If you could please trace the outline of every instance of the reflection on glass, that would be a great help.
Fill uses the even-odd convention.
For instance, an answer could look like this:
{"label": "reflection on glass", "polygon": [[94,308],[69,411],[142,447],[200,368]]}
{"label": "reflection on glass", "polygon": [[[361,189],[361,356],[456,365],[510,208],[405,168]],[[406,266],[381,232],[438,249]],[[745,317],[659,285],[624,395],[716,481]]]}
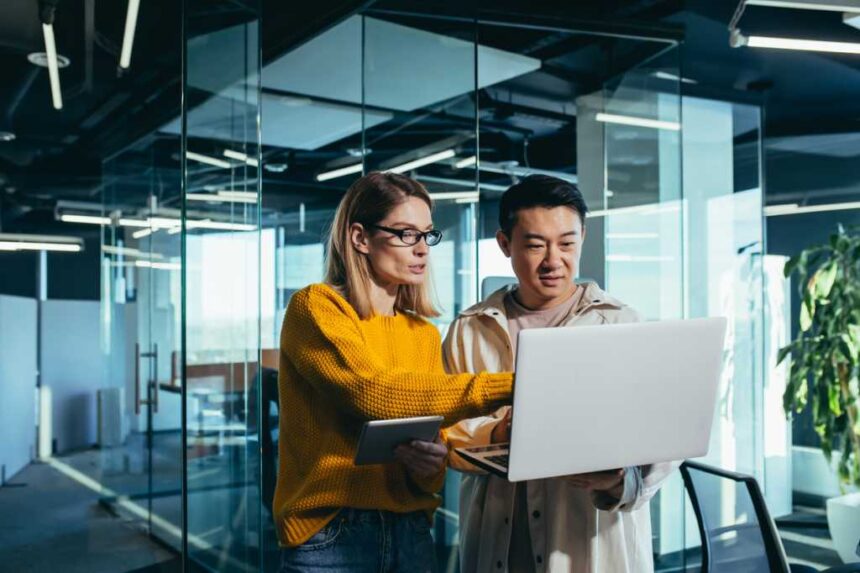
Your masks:
{"label": "reflection on glass", "polygon": [[[180,361],[186,418],[187,561],[218,571],[251,571],[259,568],[260,511],[260,476],[259,399],[267,368],[278,367],[270,354],[260,352],[261,320],[274,321],[275,305],[274,288],[262,293],[260,283],[274,284],[274,233],[260,234],[260,114],[259,3],[243,2],[225,6],[214,26],[210,2],[194,0],[185,4],[185,39],[186,60],[183,116],[163,127],[166,133],[183,132],[182,151],[185,169],[181,235],[184,246],[183,306],[184,362]],[[260,266],[264,256],[269,264]]]}

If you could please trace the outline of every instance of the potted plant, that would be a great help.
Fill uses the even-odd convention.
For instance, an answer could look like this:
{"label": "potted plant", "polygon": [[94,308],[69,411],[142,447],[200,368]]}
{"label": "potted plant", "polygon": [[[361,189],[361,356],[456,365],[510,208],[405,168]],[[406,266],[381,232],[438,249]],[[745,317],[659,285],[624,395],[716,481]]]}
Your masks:
{"label": "potted plant", "polygon": [[[846,485],[860,486],[860,362],[860,235],[848,232],[840,225],[827,244],[809,248],[787,261],[784,271],[786,277],[797,274],[801,299],[798,336],[778,352],[778,364],[791,355],[789,377],[784,397],[784,407],[787,414],[801,411],[809,405],[815,430],[820,438],[822,451],[830,464],[835,457],[840,486],[844,494]],[[827,501],[828,522],[835,547],[843,561],[859,561],[856,550],[860,534],[860,493],[851,493]]]}

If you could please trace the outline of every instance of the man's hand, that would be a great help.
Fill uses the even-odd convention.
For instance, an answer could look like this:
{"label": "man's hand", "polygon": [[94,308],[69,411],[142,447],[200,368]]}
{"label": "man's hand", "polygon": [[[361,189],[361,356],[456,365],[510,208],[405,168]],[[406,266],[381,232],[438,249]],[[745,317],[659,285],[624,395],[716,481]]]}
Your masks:
{"label": "man's hand", "polygon": [[624,469],[611,470],[564,476],[567,481],[577,487],[591,491],[602,491],[607,492],[616,497],[620,497],[623,486],[626,470]]}
{"label": "man's hand", "polygon": [[512,417],[512,408],[509,408],[503,418],[496,424],[491,433],[491,443],[501,443],[510,442]]}
{"label": "man's hand", "polygon": [[430,478],[440,473],[445,465],[448,451],[446,446],[438,435],[434,442],[414,440],[408,444],[404,444],[395,448],[395,457],[404,464],[411,476],[415,478]]}

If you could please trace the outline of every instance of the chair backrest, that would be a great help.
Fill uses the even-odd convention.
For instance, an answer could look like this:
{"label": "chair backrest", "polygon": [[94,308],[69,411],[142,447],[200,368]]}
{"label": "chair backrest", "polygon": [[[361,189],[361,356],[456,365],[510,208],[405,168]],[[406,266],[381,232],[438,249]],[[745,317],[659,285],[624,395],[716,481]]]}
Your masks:
{"label": "chair backrest", "polygon": [[681,467],[682,476],[697,520],[702,542],[702,573],[757,573],[769,571],[773,573],[790,573],[781,541],[758,484],[753,477],[712,467],[695,462],[687,461]]}

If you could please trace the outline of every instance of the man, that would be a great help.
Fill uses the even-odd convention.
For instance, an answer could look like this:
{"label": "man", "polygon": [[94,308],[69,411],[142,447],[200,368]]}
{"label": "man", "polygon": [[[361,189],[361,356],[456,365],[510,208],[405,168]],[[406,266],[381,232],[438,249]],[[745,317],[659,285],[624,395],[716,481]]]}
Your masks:
{"label": "man", "polygon": [[[658,464],[513,484],[482,471],[452,453],[449,459],[450,466],[466,472],[460,489],[460,540],[461,570],[465,573],[497,571],[515,573],[653,572],[649,502],[675,465]],[[554,177],[533,175],[508,189],[500,202],[498,245],[511,261],[518,283],[493,293],[487,300],[463,311],[450,328],[443,345],[444,361],[449,372],[513,371],[517,332],[523,328],[595,325],[638,321],[637,312],[605,293],[595,283],[575,284],[586,231],[585,218],[587,207],[577,187]],[[511,410],[506,406],[490,416],[465,420],[447,430],[446,435],[450,448],[486,445],[509,440]],[[635,447],[635,437],[631,436],[631,447]]]}

